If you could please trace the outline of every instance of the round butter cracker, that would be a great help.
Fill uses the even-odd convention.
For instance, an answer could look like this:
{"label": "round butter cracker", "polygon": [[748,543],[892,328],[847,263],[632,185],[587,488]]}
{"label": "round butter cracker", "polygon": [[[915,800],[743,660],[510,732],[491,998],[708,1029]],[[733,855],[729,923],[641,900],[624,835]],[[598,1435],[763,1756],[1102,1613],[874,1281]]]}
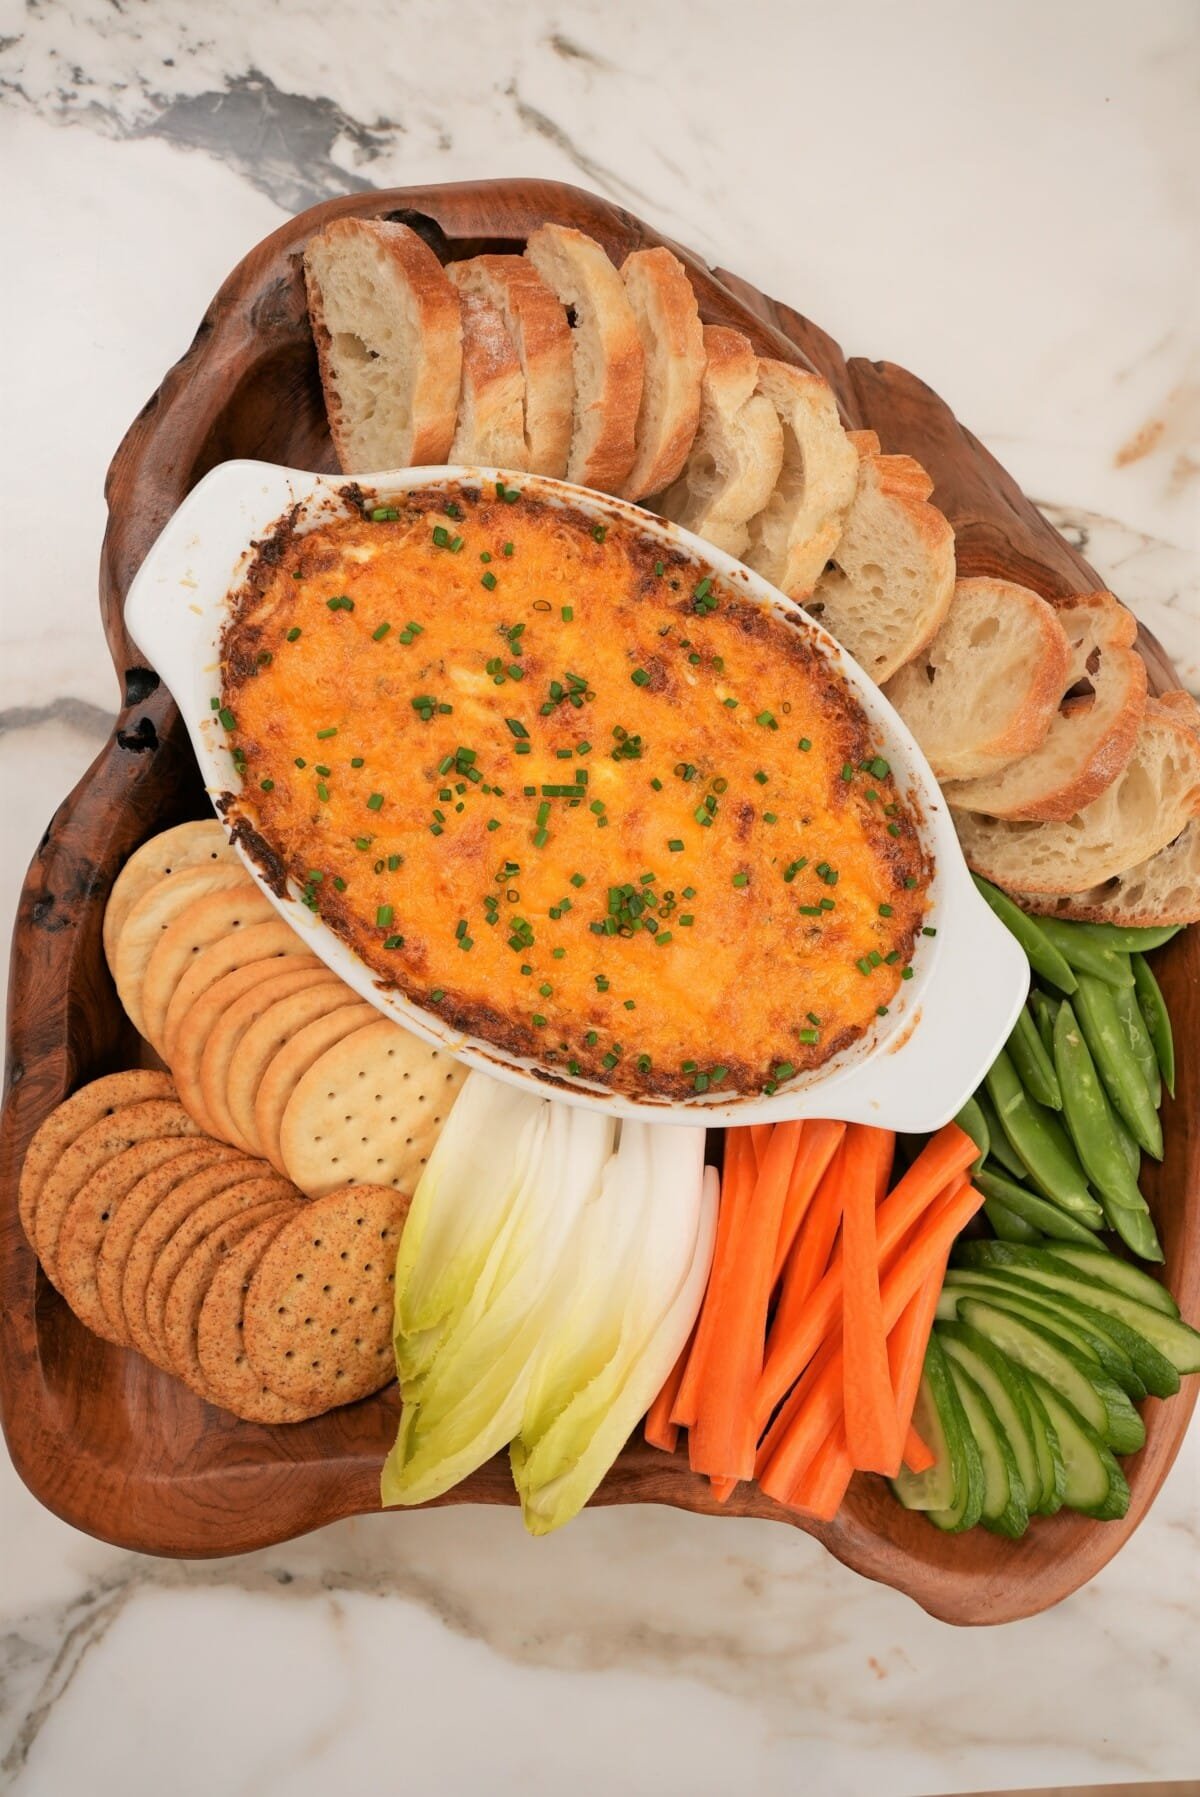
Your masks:
{"label": "round butter cracker", "polygon": [[[183,1153],[146,1174],[130,1189],[106,1226],[97,1257],[95,1275],[99,1300],[110,1326],[132,1345],[136,1344],[126,1318],[122,1300],[122,1284],[130,1252],[142,1226],[168,1195],[195,1175],[238,1158],[228,1146],[202,1138],[182,1140]],[[240,1156],[244,1167],[255,1165]]]}
{"label": "round butter cracker", "polygon": [[447,1052],[433,1047],[389,1019],[379,1018],[331,1048],[299,1079],[284,1111],[279,1136],[280,1161],[288,1176],[311,1198],[343,1186],[364,1184],[389,1185],[402,1192],[412,1193],[467,1073]]}
{"label": "round butter cracker", "polygon": [[264,1156],[282,1172],[279,1135],[283,1117],[297,1083],[311,1066],[339,1042],[369,1026],[378,1013],[365,1001],[355,1000],[314,1019],[282,1046],[264,1070],[254,1098],[255,1137]]}
{"label": "round butter cracker", "polygon": [[236,853],[221,824],[213,817],[204,820],[184,823],[162,832],[141,845],[125,863],[115,881],[105,908],[103,924],[103,947],[109,966],[113,969],[116,942],[126,919],[135,904],[150,888],[170,876],[189,869],[223,863],[238,865]]}
{"label": "round butter cracker", "polygon": [[[277,1003],[315,988],[323,988],[324,999],[315,1001],[318,1012],[345,1002],[349,989],[321,963],[315,967],[275,972],[267,983],[246,991],[213,1023],[201,1050],[196,1087],[200,1107],[211,1122],[213,1134],[248,1153],[256,1152],[235,1121],[229,1104],[229,1083],[235,1055],[247,1078],[257,1081],[263,1068],[281,1044],[270,1029],[250,1033]],[[185,1081],[190,1080],[190,1068],[186,1056],[181,1059]],[[252,1120],[254,1096],[250,1096],[250,1115]]]}
{"label": "round butter cracker", "polygon": [[[295,972],[320,979],[328,972],[314,956],[275,956],[241,965],[214,981],[177,1019],[168,1054],[181,1103],[211,1135],[225,1136],[219,1120],[211,1116],[204,1102],[201,1075],[203,1057],[211,1036],[247,994],[260,994],[259,1003],[274,1002],[264,997],[273,982],[281,982],[275,996],[298,987],[283,984]],[[234,1020],[231,1046],[258,1013],[254,1003]],[[255,933],[254,929],[240,934],[247,939]]]}
{"label": "round butter cracker", "polygon": [[268,967],[302,959],[316,964],[309,945],[281,918],[275,916],[254,924],[243,924],[202,950],[186,969],[175,988],[168,1005],[162,1029],[163,1057],[173,1068],[179,1031],[188,1013],[216,984],[235,972],[258,966]]}
{"label": "round butter cracker", "polygon": [[111,967],[121,1004],[140,1034],[146,1035],[142,988],[149,962],[164,932],[196,901],[220,890],[257,890],[239,863],[224,861],[180,870],[150,886],[133,904],[115,939]]}
{"label": "round butter cracker", "polygon": [[18,1190],[18,1205],[21,1224],[31,1245],[35,1246],[35,1215],[38,1198],[45,1181],[72,1143],[96,1122],[123,1107],[148,1100],[173,1097],[175,1089],[168,1074],[154,1071],[129,1071],[106,1075],[77,1090],[55,1108],[42,1122],[29,1143],[22,1167]]}
{"label": "round butter cracker", "polygon": [[140,997],[146,1036],[161,1053],[165,1048],[165,1022],[170,1003],[183,978],[205,950],[239,932],[278,920],[273,905],[247,877],[242,884],[202,897],[179,913],[159,937],[145,969]]}

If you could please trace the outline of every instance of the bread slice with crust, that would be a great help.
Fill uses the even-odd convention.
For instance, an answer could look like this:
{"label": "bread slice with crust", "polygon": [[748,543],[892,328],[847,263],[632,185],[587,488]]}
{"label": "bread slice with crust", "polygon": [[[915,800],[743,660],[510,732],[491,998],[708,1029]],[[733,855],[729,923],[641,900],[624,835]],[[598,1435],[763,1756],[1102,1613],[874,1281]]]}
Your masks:
{"label": "bread slice with crust", "polygon": [[761,575],[796,601],[810,597],[842,534],[847,512],[856,492],[859,458],[853,443],[842,425],[833,393],[822,377],[781,361],[765,358],[759,360],[758,390],[768,398],[778,414],[783,434],[783,460],[776,486],[763,510],[752,520],[745,561]]}
{"label": "bread slice with crust", "polygon": [[1193,818],[1174,842],[1138,865],[1081,893],[1060,896],[1009,889],[1010,895],[1026,912],[1073,921],[1106,923],[1123,928],[1182,926],[1200,921],[1200,819]]}
{"label": "bread slice with crust", "polygon": [[530,471],[556,478],[565,476],[571,438],[574,397],[571,333],[565,310],[533,265],[522,255],[486,254],[447,265],[445,273],[461,295],[473,294],[490,302],[500,313],[516,353],[524,377],[523,424],[526,458],[523,466]]}
{"label": "bread slice with crust", "polygon": [[631,252],[619,270],[639,333],[645,359],[641,403],[636,426],[634,462],[622,489],[624,497],[635,501],[660,492],[679,476],[697,430],[705,356],[702,327],[691,282],[681,262],[663,246]]}
{"label": "bread slice with crust", "polygon": [[928,501],[934,485],[921,465],[907,455],[882,455],[874,431],[847,433],[859,456],[856,487],[840,539],[806,606],[879,685],[932,641],[946,616],[953,596],[955,575],[954,534],[946,518]]}
{"label": "bread slice with crust", "polygon": [[524,431],[525,382],[513,343],[499,310],[477,293],[460,294],[463,356],[457,427],[450,451],[450,460],[524,471],[529,464]]}
{"label": "bread slice with crust", "polygon": [[1029,588],[1003,580],[980,577],[957,580],[948,616],[931,642],[892,677],[883,690],[916,738],[938,780],[964,780],[989,774],[1034,750],[1046,736],[1066,685],[1071,648],[1052,607]]}
{"label": "bread slice with crust", "polygon": [[658,511],[731,555],[741,556],[749,540],[749,522],[766,504],[779,477],[783,455],[783,436],[778,416],[769,399],[757,391],[758,360],[750,341],[741,333],[725,326],[704,326],[703,335],[706,360],[702,383],[699,425],[683,471],[658,501]]}
{"label": "bread slice with crust", "polygon": [[461,374],[461,329],[458,299],[432,250],[407,225],[380,220],[347,218],[333,221],[310,240],[303,256],[308,304],[333,443],[343,472],[358,473],[445,462],[454,435]]}
{"label": "bread slice with crust", "polygon": [[955,808],[1012,820],[1067,822],[1092,802],[1119,775],[1133,753],[1146,700],[1146,667],[1135,650],[1136,621],[1110,593],[1100,592],[1059,600],[1054,609],[1069,642],[1071,657],[1060,703],[1042,743],[1024,758],[987,777],[948,783],[945,796]]}
{"label": "bread slice with crust", "polygon": [[1050,896],[1081,894],[1142,865],[1174,842],[1200,813],[1200,736],[1175,705],[1148,698],[1132,756],[1114,780],[1071,819],[1051,822],[1009,821],[977,813],[954,811],[954,820],[967,861],[974,870],[1004,888]]}
{"label": "bread slice with crust", "polygon": [[619,273],[595,239],[573,228],[547,223],[536,228],[527,239],[526,256],[573,318],[574,423],[565,478],[579,484],[614,493],[621,491],[635,460],[635,432],[642,398],[644,355],[637,325]]}

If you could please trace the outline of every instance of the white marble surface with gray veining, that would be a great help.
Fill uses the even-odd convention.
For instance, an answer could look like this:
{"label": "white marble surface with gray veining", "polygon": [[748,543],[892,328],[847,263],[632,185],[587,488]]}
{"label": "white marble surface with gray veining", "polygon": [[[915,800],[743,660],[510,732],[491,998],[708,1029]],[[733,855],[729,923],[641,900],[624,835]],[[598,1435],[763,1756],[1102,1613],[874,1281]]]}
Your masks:
{"label": "white marble surface with gray veining", "polygon": [[[116,694],[94,598],[105,466],[126,425],[188,342],[209,297],[233,263],[289,212],[349,188],[508,174],[544,174],[592,186],[810,314],[854,353],[890,356],[935,386],[1164,641],[1195,689],[1200,673],[1197,19],[1189,0],[1010,0],[1002,9],[934,0],[744,0],[584,0],[558,5],[371,1],[0,0],[0,327],[6,347],[0,493],[6,569],[0,624],[1,911],[10,916],[24,866],[49,816],[106,736]],[[957,1633],[841,1569],[802,1535],[764,1523],[716,1522],[647,1509],[588,1513],[560,1538],[526,1541],[512,1512],[466,1510],[363,1519],[243,1560],[190,1566],[142,1559],[81,1538],[38,1507],[6,1464],[0,1469],[0,1787],[36,1797],[67,1791],[267,1796],[386,1787],[425,1793],[714,1793],[805,1788],[832,1797],[1193,1776],[1200,1770],[1200,1445],[1195,1430],[1150,1519],[1105,1574],[1053,1614],[995,1632]]]}

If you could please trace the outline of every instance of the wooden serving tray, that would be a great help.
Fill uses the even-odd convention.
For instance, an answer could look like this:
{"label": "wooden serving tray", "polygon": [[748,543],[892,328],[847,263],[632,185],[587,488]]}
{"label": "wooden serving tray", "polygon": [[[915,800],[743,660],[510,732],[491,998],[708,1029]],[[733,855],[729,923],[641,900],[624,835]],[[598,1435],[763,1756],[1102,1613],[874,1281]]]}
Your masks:
{"label": "wooden serving tray", "polygon": [[[384,215],[413,224],[445,259],[520,248],[534,224],[549,218],[590,231],[615,258],[664,240],[626,211],[570,186],[523,179],[355,194],[309,210],[266,239],[234,271],[209,307],[192,345],[130,428],[110,468],[100,590],[104,626],[125,699],[111,739],[52,820],[25,881],[16,929],[10,988],[7,1092],[0,1135],[0,1407],[12,1461],[37,1498],[72,1525],[125,1548],[192,1558],[247,1551],[377,1507],[379,1470],[396,1432],[397,1390],[297,1426],[273,1429],[243,1423],[206,1406],[179,1382],[86,1332],[41,1274],[17,1220],[17,1178],[28,1139],[47,1112],[79,1083],[137,1061],[141,1048],[116,999],[101,949],[102,907],[126,856],[154,831],[209,811],[180,716],[154,673],[140,664],[123,626],[123,600],[132,577],[167,518],[198,479],[223,459],[253,456],[313,469],[334,468],[304,300],[300,254],[309,235],[339,215]],[[1106,1563],[1144,1517],[1180,1446],[1196,1396],[1195,1378],[1178,1398],[1146,1405],[1147,1444],[1126,1466],[1133,1502],[1123,1522],[1099,1524],[1066,1512],[1037,1521],[1019,1544],[983,1532],[946,1537],[897,1505],[880,1478],[857,1477],[834,1524],[809,1526],[744,1484],[722,1508],[680,1455],[669,1458],[634,1439],[593,1501],[662,1503],[700,1512],[767,1518],[805,1528],[850,1568],[903,1590],[934,1615],[956,1623],[998,1622],[1037,1613],[1078,1588]],[[886,450],[913,453],[936,480],[935,500],[955,525],[960,574],[1010,576],[1052,599],[1103,584],[928,387],[895,365],[844,359],[834,340],[799,314],[672,244],[690,270],[704,320],[745,330],[761,351],[817,369],[833,384],[848,425],[876,429]],[[1146,1190],[1165,1248],[1169,1283],[1188,1315],[1200,1313],[1200,1218],[1187,1216],[1200,1184],[1200,1059],[1187,1051],[1200,1035],[1200,929],[1177,937],[1157,962],[1182,1048],[1179,1096],[1165,1111],[1166,1160],[1146,1167]],[[505,1458],[497,1458],[440,1501],[513,1503]],[[1141,647],[1159,689],[1178,684],[1158,645],[1144,635]]]}

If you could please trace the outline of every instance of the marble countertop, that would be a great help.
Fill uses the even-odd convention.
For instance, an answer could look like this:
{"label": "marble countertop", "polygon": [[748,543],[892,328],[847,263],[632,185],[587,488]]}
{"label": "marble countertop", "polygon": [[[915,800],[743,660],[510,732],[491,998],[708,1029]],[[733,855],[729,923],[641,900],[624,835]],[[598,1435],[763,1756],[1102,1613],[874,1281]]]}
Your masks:
{"label": "marble countertop", "polygon": [[[1187,0],[962,8],[952,0],[658,4],[600,0],[517,6],[210,0],[0,0],[0,218],[11,270],[0,291],[10,425],[0,442],[7,569],[0,634],[1,913],[11,915],[23,870],[48,817],[106,737],[117,696],[95,605],[105,466],[125,427],[188,342],[210,296],[233,263],[289,212],[346,189],[519,173],[567,178],[606,194],[811,315],[851,350],[904,362],[936,387],[1172,650],[1190,685],[1200,689],[1200,435],[1195,12]],[[150,1561],[94,1543],[54,1520],[0,1467],[0,1788],[45,1797],[85,1784],[100,1793],[271,1796],[393,1784],[420,1793],[714,1793],[807,1787],[822,1797],[919,1794],[1192,1777],[1200,1770],[1200,1430],[1194,1429],[1149,1521],[1095,1583],[1048,1616],[997,1631],[955,1632],[834,1564],[805,1536],[767,1523],[717,1522],[647,1508],[587,1513],[561,1537],[527,1541],[514,1513],[466,1509],[362,1519],[242,1560],[191,1565]]]}

